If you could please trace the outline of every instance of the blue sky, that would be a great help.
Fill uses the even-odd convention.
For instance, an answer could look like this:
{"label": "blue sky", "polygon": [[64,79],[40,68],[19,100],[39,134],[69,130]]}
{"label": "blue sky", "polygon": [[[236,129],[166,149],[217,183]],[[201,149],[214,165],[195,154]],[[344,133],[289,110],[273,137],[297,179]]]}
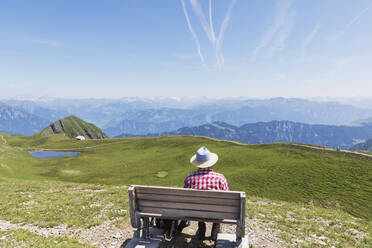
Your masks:
{"label": "blue sky", "polygon": [[105,1],[83,0],[78,1],[68,0],[33,0],[1,0],[0,5],[0,99],[20,95],[82,98],[93,97],[97,98],[134,96],[149,97],[189,96],[228,97],[274,97],[359,96],[372,97],[372,0],[316,0],[312,1],[296,0],[216,0],[212,1],[206,0],[116,0]]}

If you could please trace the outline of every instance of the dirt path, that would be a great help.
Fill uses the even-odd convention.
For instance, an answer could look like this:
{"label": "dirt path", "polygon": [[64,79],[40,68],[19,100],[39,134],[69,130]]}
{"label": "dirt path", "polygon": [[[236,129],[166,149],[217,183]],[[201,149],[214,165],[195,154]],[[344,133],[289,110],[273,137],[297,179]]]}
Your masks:
{"label": "dirt path", "polygon": [[372,158],[372,155],[364,153],[354,151],[346,150],[339,150],[331,148],[327,148],[314,146],[309,145],[293,144],[289,144],[293,146],[294,146],[310,148],[319,150],[328,151],[339,152],[352,154],[356,155],[360,155],[365,157],[369,157]]}

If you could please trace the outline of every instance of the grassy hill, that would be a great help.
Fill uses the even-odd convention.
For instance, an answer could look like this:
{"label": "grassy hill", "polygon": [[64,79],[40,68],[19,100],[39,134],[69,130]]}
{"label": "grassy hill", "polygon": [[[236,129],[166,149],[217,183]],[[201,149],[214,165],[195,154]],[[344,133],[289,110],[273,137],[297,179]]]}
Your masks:
{"label": "grassy hill", "polygon": [[37,134],[35,136],[49,136],[55,134],[64,134],[69,137],[74,138],[77,136],[83,136],[87,139],[100,139],[107,138],[107,135],[98,127],[93,124],[84,121],[75,116],[68,116],[51,124],[46,128]]}
{"label": "grassy hill", "polygon": [[[0,176],[10,178],[56,180],[85,183],[126,185],[133,184],[148,184],[174,186],[182,186],[184,177],[195,169],[188,163],[189,159],[199,147],[205,145],[211,150],[219,154],[220,159],[214,168],[226,176],[232,189],[245,191],[250,195],[272,199],[296,202],[312,203],[319,206],[340,208],[357,216],[372,219],[372,211],[368,204],[372,198],[372,182],[371,178],[372,162],[370,158],[339,152],[324,151],[287,144],[243,145],[197,137],[185,136],[186,137],[174,136],[155,138],[137,138],[77,141],[66,139],[61,136],[50,138],[41,137],[5,136],[8,141],[7,156],[0,157],[3,164],[7,164],[13,170],[1,168]],[[78,156],[55,159],[46,159],[42,160],[31,157],[28,152],[37,149],[60,149],[82,152]],[[158,176],[158,172],[166,172],[167,176],[163,177]],[[13,144],[23,149],[14,149]]]}
{"label": "grassy hill", "polygon": [[[327,223],[334,222],[330,236],[336,236],[338,223],[357,223],[353,226],[369,235],[356,241],[352,238],[343,237],[339,240],[343,245],[338,247],[352,247],[359,242],[372,245],[369,233],[372,233],[372,210],[370,206],[372,195],[372,159],[361,155],[310,148],[287,144],[246,145],[200,137],[180,136],[75,141],[62,135],[25,137],[2,134],[8,143],[0,146],[0,181],[4,188],[12,192],[1,195],[2,205],[0,219],[14,220],[21,216],[19,220],[36,221],[41,219],[52,225],[63,223],[74,225],[77,221],[59,217],[54,217],[54,199],[34,193],[36,198],[43,198],[42,202],[51,200],[50,219],[46,220],[44,215],[28,216],[27,211],[13,214],[7,209],[20,204],[8,205],[8,201],[12,202],[20,200],[19,192],[29,191],[33,187],[45,187],[43,182],[48,182],[52,185],[56,184],[69,185],[73,182],[76,188],[87,183],[93,187],[102,187],[111,192],[124,185],[139,184],[174,186],[182,187],[185,176],[196,169],[189,165],[189,159],[200,146],[207,146],[210,150],[219,154],[219,161],[213,168],[226,176],[232,190],[244,190],[251,201],[262,201],[263,206],[249,205],[247,213],[251,218],[260,218],[269,222],[279,217],[275,222],[278,228],[284,233],[282,238],[291,242],[294,234],[291,230],[299,225],[309,225],[312,219],[317,220],[315,226],[305,228],[317,230],[319,223],[318,215],[327,219]],[[82,152],[77,156],[54,159],[37,159],[29,156],[29,151],[45,149]],[[94,220],[79,207],[70,206],[72,213],[79,211],[83,219],[79,225],[95,225]],[[122,190],[120,199],[125,206],[126,191]],[[320,209],[311,214],[302,209]],[[98,201],[87,197],[85,204]],[[287,210],[270,202],[280,202],[280,206],[286,206]],[[282,214],[291,215],[295,220],[283,216],[279,218]],[[301,235],[308,236],[307,231]],[[15,199],[11,200],[12,193]],[[44,188],[41,192],[47,192]],[[69,213],[61,213],[62,216]]]}

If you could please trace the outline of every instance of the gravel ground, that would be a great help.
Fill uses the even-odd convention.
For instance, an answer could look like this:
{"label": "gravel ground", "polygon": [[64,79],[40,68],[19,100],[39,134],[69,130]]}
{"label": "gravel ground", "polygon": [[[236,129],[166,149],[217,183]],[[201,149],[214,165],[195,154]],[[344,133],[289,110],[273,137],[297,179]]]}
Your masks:
{"label": "gravel ground", "polygon": [[99,226],[95,226],[91,228],[87,229],[76,228],[68,228],[67,225],[61,225],[53,227],[44,228],[29,224],[21,225],[23,224],[13,224],[7,221],[0,220],[0,231],[5,231],[15,229],[21,229],[26,230],[31,232],[45,237],[62,236],[66,236],[70,238],[74,238],[78,239],[82,243],[86,243],[102,248],[115,248],[120,247],[128,239],[132,238],[134,229],[131,227],[129,223],[125,224],[124,228],[118,228],[111,225],[112,222],[108,221]]}
{"label": "gravel ground", "polygon": [[[248,236],[249,244],[251,244],[256,248],[277,248],[284,247],[284,241],[281,240],[276,230],[268,228],[262,228],[263,225],[257,220],[253,220],[246,218],[246,235]],[[214,247],[214,242],[210,238],[211,228],[212,224],[207,224],[206,239],[202,242],[198,240],[194,237],[198,227],[196,222],[191,222],[190,226],[184,229],[182,234],[171,240],[166,240],[162,243],[161,248],[166,248],[177,247],[181,248],[202,247],[208,248],[209,247]],[[235,225],[222,224],[222,232],[235,234]]]}
{"label": "gravel ground", "polygon": [[[128,221],[122,229],[111,225],[112,222],[108,221],[101,225],[86,229],[80,229],[68,228],[67,225],[62,225],[55,227],[47,228],[43,228],[28,224],[13,224],[7,221],[0,220],[0,230],[23,229],[45,237],[58,236],[67,236],[71,238],[77,238],[82,243],[87,243],[102,248],[121,248],[132,238],[134,229],[133,229]],[[251,244],[256,248],[276,248],[285,247],[276,230],[268,228],[263,228],[264,225],[257,220],[246,219],[246,232],[250,244]],[[194,236],[197,229],[197,222],[191,222],[190,226],[184,229],[182,234],[170,240],[166,240],[161,244],[160,248],[167,248],[176,247],[180,248],[193,247],[214,247],[214,242],[210,240],[211,224],[207,224],[206,240],[202,241],[197,240]],[[222,232],[227,233],[235,233],[235,226],[222,224]]]}

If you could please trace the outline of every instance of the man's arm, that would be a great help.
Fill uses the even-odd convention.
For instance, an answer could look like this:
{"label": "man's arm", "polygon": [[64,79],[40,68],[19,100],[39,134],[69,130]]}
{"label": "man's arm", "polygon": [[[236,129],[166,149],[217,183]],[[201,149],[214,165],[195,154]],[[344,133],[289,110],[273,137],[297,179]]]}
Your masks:
{"label": "man's arm", "polygon": [[225,191],[229,191],[229,188],[228,183],[226,179],[222,174],[221,176],[220,185],[220,189]]}
{"label": "man's arm", "polygon": [[184,186],[182,187],[187,188],[191,188],[189,177],[187,176],[184,181]]}

